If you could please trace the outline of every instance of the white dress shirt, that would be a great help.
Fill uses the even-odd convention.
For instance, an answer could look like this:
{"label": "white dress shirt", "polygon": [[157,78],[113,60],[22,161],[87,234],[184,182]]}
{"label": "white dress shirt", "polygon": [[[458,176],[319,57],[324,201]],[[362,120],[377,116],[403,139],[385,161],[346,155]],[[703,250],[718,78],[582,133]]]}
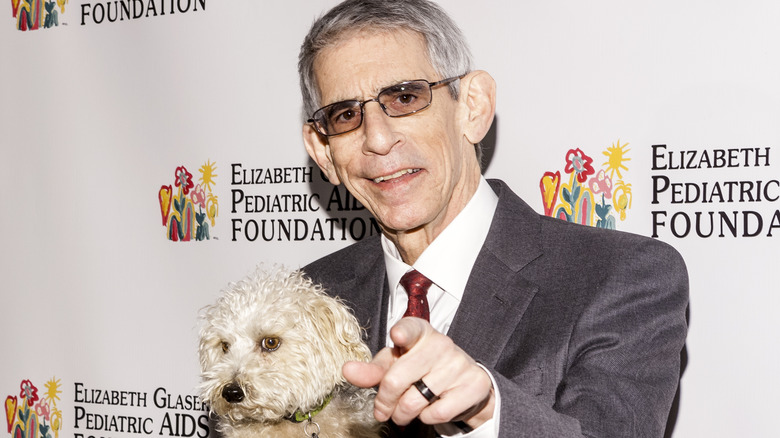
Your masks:
{"label": "white dress shirt", "polygon": [[[414,268],[433,282],[427,293],[430,315],[430,321],[433,328],[442,333],[447,333],[460,303],[472,269],[488,233],[497,204],[498,198],[485,179],[481,178],[480,183],[473,197],[456,217],[424,251],[412,267],[403,262],[395,245],[382,235],[382,244],[389,288],[392,292],[388,305],[386,346],[392,345],[388,330],[401,319],[407,308],[408,295],[400,283],[401,276]],[[477,438],[497,437],[499,425],[500,399],[494,379],[491,374],[496,400],[494,414],[492,419],[473,431],[465,433],[451,424],[436,426],[437,432],[443,436],[451,436]]]}

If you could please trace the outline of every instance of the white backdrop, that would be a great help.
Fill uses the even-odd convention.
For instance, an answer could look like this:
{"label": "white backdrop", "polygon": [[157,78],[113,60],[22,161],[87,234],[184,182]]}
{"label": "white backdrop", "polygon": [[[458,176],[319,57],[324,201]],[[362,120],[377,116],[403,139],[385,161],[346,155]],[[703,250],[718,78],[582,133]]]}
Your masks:
{"label": "white backdrop", "polygon": [[[229,281],[237,280],[262,262],[298,267],[372,232],[371,223],[342,190],[332,191],[305,155],[300,138],[301,112],[296,69],[298,47],[312,20],[335,1],[282,2],[239,0],[226,3],[202,0],[101,2],[71,1],[56,9],[58,24],[45,28],[45,5],[34,2],[13,0],[0,21],[0,143],[1,306],[0,399],[4,399],[10,436],[22,414],[21,430],[28,430],[31,419],[48,426],[52,436],[128,437],[138,433],[203,437],[209,432],[201,406],[193,400],[199,376],[196,351],[198,310],[213,301]],[[676,437],[769,437],[778,434],[773,420],[778,403],[778,286],[780,211],[780,57],[780,4],[772,1],[545,2],[452,0],[444,4],[468,36],[478,68],[491,72],[498,84],[497,118],[489,145],[486,176],[503,178],[538,211],[545,211],[539,184],[544,173],[560,171],[562,186],[570,182],[565,170],[567,152],[578,148],[613,178],[613,211],[621,209],[616,188],[623,186],[625,221],[613,212],[617,229],[658,237],[679,249],[688,262],[691,286],[691,327]],[[176,175],[181,166],[192,175],[191,213],[206,212],[209,239],[171,242],[162,220],[180,197]],[[19,31],[17,18],[27,10],[39,20],[39,29]]]}

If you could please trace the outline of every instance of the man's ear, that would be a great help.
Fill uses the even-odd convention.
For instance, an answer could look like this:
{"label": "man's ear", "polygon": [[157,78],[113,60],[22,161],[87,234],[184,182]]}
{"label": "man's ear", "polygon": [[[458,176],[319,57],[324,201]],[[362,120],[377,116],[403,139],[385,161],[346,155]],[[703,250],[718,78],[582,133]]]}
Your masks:
{"label": "man's ear", "polygon": [[303,125],[303,132],[302,132],[304,144],[309,155],[316,163],[332,184],[336,185],[341,184],[333,163],[330,147],[326,137],[322,136],[315,130],[311,124],[307,123]]}
{"label": "man's ear", "polygon": [[493,78],[485,71],[475,71],[470,73],[461,80],[460,97],[461,102],[465,104],[468,112],[464,127],[464,135],[471,144],[477,144],[484,138],[491,126],[495,115],[496,93],[496,84]]}

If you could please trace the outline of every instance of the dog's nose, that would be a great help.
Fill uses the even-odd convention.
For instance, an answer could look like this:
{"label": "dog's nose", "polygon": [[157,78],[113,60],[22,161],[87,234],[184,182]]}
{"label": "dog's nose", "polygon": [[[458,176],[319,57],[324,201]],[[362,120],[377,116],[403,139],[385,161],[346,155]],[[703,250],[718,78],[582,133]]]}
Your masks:
{"label": "dog's nose", "polygon": [[244,398],[244,392],[238,384],[232,383],[225,386],[222,391],[222,397],[230,403],[237,403],[241,402]]}

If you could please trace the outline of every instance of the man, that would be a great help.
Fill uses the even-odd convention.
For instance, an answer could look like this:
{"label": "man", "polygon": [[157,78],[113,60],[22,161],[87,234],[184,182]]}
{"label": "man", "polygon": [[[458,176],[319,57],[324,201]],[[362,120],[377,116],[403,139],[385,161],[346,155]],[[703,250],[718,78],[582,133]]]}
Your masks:
{"label": "man", "polygon": [[[306,150],[333,184],[342,184],[374,215],[383,230],[381,238],[364,240],[303,268],[311,277],[348,302],[367,331],[368,342],[375,355],[372,363],[349,363],[342,369],[346,379],[357,386],[376,387],[375,418],[391,423],[391,435],[422,436],[440,435],[522,437],[639,437],[662,436],[680,373],[680,354],[686,334],[687,274],[678,253],[663,243],[630,234],[585,227],[538,215],[501,181],[487,181],[481,176],[479,144],[493,122],[496,84],[485,71],[471,71],[470,56],[459,30],[439,7],[427,1],[346,0],[315,22],[303,44],[298,62],[306,113],[312,117],[302,126]],[[406,283],[406,273],[417,271],[426,277],[415,282],[430,284],[426,296]]]}

